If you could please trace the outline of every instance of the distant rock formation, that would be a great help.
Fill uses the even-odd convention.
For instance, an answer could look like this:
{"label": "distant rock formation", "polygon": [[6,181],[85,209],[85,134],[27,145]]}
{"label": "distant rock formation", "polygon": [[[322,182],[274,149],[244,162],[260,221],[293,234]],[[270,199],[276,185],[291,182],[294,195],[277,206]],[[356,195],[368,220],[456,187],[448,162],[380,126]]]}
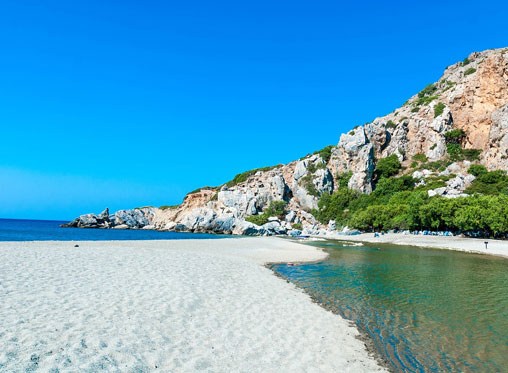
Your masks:
{"label": "distant rock formation", "polygon": [[[181,205],[164,209],[150,208],[119,211],[110,216],[107,210],[98,215],[83,215],[66,225],[72,227],[127,228],[152,228],[162,230],[260,235],[314,233],[334,227],[334,222],[327,226],[320,225],[311,213],[323,193],[330,193],[338,189],[340,175],[351,174],[347,187],[366,193],[372,192],[376,164],[379,159],[395,154],[404,167],[408,169],[415,156],[424,156],[428,163],[448,159],[446,134],[453,129],[463,130],[464,136],[460,139],[462,148],[478,152],[479,162],[491,170],[497,169],[508,170],[508,48],[471,53],[468,58],[447,68],[440,79],[409,99],[404,105],[386,116],[377,118],[370,123],[355,128],[341,136],[337,146],[288,164],[246,173],[217,188],[203,188],[187,195]],[[466,173],[471,162],[459,159],[439,174],[454,174],[445,187],[429,191],[429,195],[439,195],[451,198],[463,196],[465,189],[475,177]],[[259,226],[244,220],[250,216],[262,214],[273,201],[287,201],[287,213],[285,217],[271,217],[267,223]],[[411,175],[421,183],[425,183],[427,178],[435,175],[437,171],[422,169]]]}
{"label": "distant rock formation", "polygon": [[67,228],[105,228],[128,229],[138,229],[142,228],[149,229],[153,228],[152,224],[156,209],[148,207],[146,208],[128,210],[120,210],[111,216],[109,213],[109,209],[107,208],[99,214],[95,214],[91,213],[82,215],[67,224],[63,224],[60,226]]}

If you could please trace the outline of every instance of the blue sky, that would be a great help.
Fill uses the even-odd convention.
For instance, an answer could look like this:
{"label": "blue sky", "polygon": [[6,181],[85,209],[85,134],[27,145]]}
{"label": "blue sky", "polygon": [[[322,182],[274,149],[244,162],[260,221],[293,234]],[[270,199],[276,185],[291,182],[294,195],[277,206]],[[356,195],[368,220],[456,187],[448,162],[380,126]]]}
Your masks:
{"label": "blue sky", "polygon": [[393,110],[430,82],[437,80],[446,66],[466,57],[470,52],[508,46],[507,3],[499,1],[353,2],[323,1],[87,1],[37,1],[3,0],[0,6],[0,86],[0,217],[54,219],[69,219],[81,213],[99,212],[108,205],[112,210],[147,205],[177,204],[188,191],[206,185],[220,185],[244,170],[291,161],[324,146],[337,143],[341,133]]}

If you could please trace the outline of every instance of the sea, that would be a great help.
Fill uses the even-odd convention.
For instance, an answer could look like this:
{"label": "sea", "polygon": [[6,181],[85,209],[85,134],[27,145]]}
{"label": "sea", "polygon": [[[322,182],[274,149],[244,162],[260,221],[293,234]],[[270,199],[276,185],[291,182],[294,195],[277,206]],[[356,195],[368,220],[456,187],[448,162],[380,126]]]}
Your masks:
{"label": "sea", "polygon": [[77,241],[118,240],[155,240],[178,239],[199,239],[222,238],[231,237],[226,235],[220,235],[196,233],[175,232],[148,230],[127,230],[105,229],[97,229],[89,228],[85,229],[75,228],[61,228],[60,225],[68,221],[42,220],[2,219],[0,219],[0,241]]}

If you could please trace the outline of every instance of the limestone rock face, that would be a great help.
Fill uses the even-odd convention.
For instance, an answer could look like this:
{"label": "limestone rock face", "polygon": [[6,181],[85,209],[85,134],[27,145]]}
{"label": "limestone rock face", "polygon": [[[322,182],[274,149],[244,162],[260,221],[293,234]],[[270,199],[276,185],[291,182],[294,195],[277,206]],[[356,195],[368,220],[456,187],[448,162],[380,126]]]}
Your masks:
{"label": "limestone rock face", "polygon": [[[352,173],[349,183],[349,188],[368,193],[372,192],[372,178],[374,170],[374,147],[367,136],[363,126],[359,126],[346,134],[342,134],[337,147],[333,150],[329,165],[331,172],[335,175],[339,175],[348,172]],[[368,130],[377,135],[382,141],[386,141],[386,136],[379,136],[378,132],[374,130],[371,126]]]}
{"label": "limestone rock face", "polygon": [[106,228],[129,229],[134,229],[143,228],[152,224],[155,214],[155,209],[148,207],[146,208],[127,210],[120,210],[111,216],[109,213],[109,209],[107,208],[99,214],[88,214],[82,215],[70,222],[61,226],[64,227],[89,228]]}

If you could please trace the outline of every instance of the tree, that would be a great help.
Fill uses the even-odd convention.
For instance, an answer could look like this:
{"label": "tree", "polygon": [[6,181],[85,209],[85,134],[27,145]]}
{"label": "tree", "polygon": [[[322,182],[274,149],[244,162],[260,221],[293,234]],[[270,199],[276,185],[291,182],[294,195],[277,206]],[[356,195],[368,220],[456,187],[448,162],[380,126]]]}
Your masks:
{"label": "tree", "polygon": [[390,155],[390,156],[380,159],[377,163],[375,172],[379,179],[383,177],[388,178],[397,174],[401,167],[401,164],[398,158],[395,154]]}

